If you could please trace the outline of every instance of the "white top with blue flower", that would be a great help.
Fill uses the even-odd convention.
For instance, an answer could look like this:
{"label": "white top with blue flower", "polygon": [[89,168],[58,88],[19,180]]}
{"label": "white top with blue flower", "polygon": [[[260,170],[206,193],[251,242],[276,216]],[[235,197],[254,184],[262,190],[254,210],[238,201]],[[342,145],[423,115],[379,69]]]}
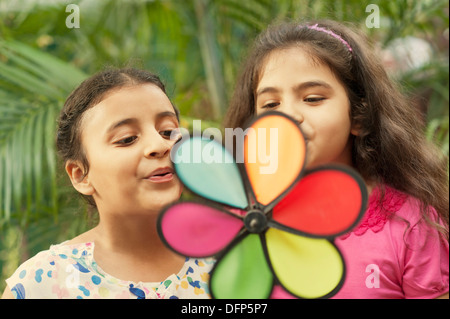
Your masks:
{"label": "white top with blue flower", "polygon": [[22,264],[6,281],[16,299],[62,299],[66,298],[71,299],[103,298],[112,299],[201,299],[210,298],[208,286],[209,274],[214,263],[214,259],[199,259],[187,258],[182,268],[178,274],[173,274],[161,282],[153,282],[149,283],[120,280],[108,274],[99,267],[93,258],[94,252],[94,243],[90,242],[81,244],[69,245],[63,243],[51,246],[48,250],[42,251]]}

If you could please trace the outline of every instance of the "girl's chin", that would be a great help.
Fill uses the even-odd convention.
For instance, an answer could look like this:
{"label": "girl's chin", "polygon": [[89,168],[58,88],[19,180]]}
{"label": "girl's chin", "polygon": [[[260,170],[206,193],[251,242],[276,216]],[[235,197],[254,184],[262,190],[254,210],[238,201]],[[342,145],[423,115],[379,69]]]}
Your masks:
{"label": "girl's chin", "polygon": [[164,208],[171,204],[173,204],[180,200],[181,191],[179,190],[175,190],[170,194],[159,194],[162,196],[159,196],[156,194],[147,202],[145,206],[150,210],[159,212]]}

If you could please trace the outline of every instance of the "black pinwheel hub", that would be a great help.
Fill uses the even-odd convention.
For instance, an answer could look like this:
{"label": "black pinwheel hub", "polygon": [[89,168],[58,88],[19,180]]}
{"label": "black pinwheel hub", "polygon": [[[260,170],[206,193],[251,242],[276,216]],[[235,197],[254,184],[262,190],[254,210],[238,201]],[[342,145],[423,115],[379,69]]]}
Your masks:
{"label": "black pinwheel hub", "polygon": [[262,211],[258,210],[252,210],[248,212],[244,218],[244,224],[247,230],[251,233],[260,233],[264,231],[267,227],[267,218],[265,214]]}

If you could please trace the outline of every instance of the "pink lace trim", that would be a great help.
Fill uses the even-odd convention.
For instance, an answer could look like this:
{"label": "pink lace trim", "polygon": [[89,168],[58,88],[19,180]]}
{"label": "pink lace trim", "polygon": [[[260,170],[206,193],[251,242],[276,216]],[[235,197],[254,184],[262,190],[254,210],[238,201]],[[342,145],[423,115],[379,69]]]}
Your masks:
{"label": "pink lace trim", "polygon": [[341,239],[346,239],[352,233],[358,236],[362,235],[369,229],[376,233],[382,230],[384,226],[389,219],[391,214],[399,210],[404,204],[408,196],[401,192],[390,187],[386,186],[385,189],[385,195],[381,204],[380,202],[381,192],[379,188],[375,188],[370,196],[367,210],[359,225],[355,227],[352,231],[339,237]]}

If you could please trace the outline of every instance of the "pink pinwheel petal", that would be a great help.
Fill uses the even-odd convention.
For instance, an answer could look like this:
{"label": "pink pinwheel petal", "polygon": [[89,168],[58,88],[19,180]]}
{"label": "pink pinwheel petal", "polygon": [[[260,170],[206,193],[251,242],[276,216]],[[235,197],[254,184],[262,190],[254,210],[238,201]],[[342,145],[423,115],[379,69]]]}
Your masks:
{"label": "pink pinwheel petal", "polygon": [[197,203],[187,202],[183,202],[170,207],[160,215],[160,219],[158,225],[158,230],[161,236],[172,249],[183,255],[193,257],[205,257],[214,255],[226,247],[239,232],[243,225],[242,220],[234,215],[228,214],[212,207]]}

